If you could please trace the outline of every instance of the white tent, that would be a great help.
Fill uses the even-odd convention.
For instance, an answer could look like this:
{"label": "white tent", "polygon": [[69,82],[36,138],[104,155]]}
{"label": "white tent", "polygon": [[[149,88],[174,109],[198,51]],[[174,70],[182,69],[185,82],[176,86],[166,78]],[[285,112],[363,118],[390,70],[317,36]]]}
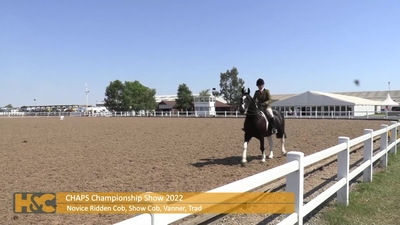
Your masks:
{"label": "white tent", "polygon": [[270,105],[275,106],[314,106],[347,106],[362,105],[371,106],[382,105],[378,102],[374,101],[357,97],[342,95],[322,92],[312,91],[308,91],[303,93],[275,102]]}
{"label": "white tent", "polygon": [[399,106],[399,103],[396,102],[392,100],[392,99],[389,94],[388,92],[387,97],[384,101],[381,102],[382,107],[383,106]]}
{"label": "white tent", "polygon": [[272,103],[271,106],[284,112],[287,111],[297,111],[302,110],[301,114],[310,115],[310,111],[314,115],[318,114],[317,111],[318,111],[323,115],[329,115],[332,111],[341,115],[347,115],[351,111],[353,116],[363,116],[367,115],[374,114],[377,106],[381,106],[381,102],[360,98],[358,97],[329,93],[314,91],[309,91],[278,101]]}

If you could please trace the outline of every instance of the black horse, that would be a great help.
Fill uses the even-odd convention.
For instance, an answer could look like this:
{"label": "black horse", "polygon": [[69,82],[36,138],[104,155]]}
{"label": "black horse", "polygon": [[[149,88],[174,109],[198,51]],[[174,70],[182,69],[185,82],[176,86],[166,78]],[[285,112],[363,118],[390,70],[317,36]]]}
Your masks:
{"label": "black horse", "polygon": [[[262,155],[262,162],[265,162],[266,157],[265,155],[264,138],[267,137],[269,142],[270,148],[270,153],[269,158],[272,159],[273,157],[273,148],[272,131],[267,118],[261,110],[257,106],[254,100],[250,94],[250,89],[248,88],[246,93],[244,87],[242,90],[242,96],[239,110],[241,114],[245,114],[246,116],[244,123],[244,145],[242,163],[247,162],[246,157],[247,150],[247,146],[249,142],[253,137],[257,138],[260,142],[260,148]],[[285,120],[283,114],[276,110],[273,110],[275,126],[277,130],[276,137],[281,140],[282,154],[286,156],[286,151],[284,145],[285,140],[286,136],[285,131]]]}

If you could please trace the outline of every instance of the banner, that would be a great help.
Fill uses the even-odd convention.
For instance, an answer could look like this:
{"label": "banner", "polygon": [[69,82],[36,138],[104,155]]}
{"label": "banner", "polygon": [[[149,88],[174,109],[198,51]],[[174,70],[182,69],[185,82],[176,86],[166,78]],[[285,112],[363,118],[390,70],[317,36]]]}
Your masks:
{"label": "banner", "polygon": [[263,192],[239,193],[215,193],[193,192],[161,192],[157,193],[147,192],[124,193],[114,192],[62,192],[58,193],[14,193],[14,213],[49,213],[72,214],[130,214],[153,213],[165,213],[212,214],[226,213],[245,214],[290,214],[294,212],[294,194],[286,192],[265,193]]}

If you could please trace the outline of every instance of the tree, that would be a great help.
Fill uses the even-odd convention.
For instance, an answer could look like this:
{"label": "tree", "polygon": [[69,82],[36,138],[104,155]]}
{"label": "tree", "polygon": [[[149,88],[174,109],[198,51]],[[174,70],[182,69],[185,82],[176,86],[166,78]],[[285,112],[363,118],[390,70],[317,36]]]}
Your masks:
{"label": "tree", "polygon": [[191,104],[193,100],[192,92],[189,88],[185,83],[181,84],[180,84],[177,91],[177,97],[175,100],[176,102],[175,107],[176,109],[187,110],[190,108],[191,108]]}
{"label": "tree", "polygon": [[241,90],[244,86],[244,81],[240,78],[238,76],[239,73],[236,67],[233,67],[230,71],[228,70],[224,73],[220,73],[220,93],[223,97],[226,102],[231,106],[231,110],[235,109],[240,104]]}
{"label": "tree", "polygon": [[129,81],[125,81],[125,88],[123,94],[123,99],[124,105],[129,107],[130,108],[134,111],[147,110],[152,110],[156,108],[157,106],[155,99],[156,90],[155,89],[151,89],[143,85],[138,81],[131,82]]}
{"label": "tree", "polygon": [[104,99],[105,105],[109,110],[122,111],[129,111],[131,110],[135,111],[146,110],[154,110],[157,106],[155,99],[156,90],[147,87],[143,85],[138,81],[126,81],[123,83],[119,80],[115,80],[107,87],[105,92],[106,98]]}
{"label": "tree", "polygon": [[199,96],[211,96],[210,91],[209,93],[210,89],[207,89],[202,91],[199,93]]}
{"label": "tree", "polygon": [[218,97],[222,95],[221,94],[220,92],[215,89],[217,88],[212,88],[212,94],[214,97]]}
{"label": "tree", "polygon": [[5,106],[5,108],[10,109],[15,108],[11,105],[13,104],[9,104]]}
{"label": "tree", "polygon": [[109,86],[106,89],[105,94],[106,98],[104,98],[104,103],[105,107],[109,110],[122,111],[126,111],[124,106],[123,108],[123,99],[124,85],[120,80],[116,80],[111,82],[110,82]]}

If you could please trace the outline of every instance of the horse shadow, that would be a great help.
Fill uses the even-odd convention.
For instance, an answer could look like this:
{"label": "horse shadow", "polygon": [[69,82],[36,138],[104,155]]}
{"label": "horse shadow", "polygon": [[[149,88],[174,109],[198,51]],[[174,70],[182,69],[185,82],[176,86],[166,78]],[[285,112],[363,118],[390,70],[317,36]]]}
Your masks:
{"label": "horse shadow", "polygon": [[[232,157],[218,158],[206,158],[198,160],[201,161],[196,163],[191,163],[191,165],[197,168],[202,168],[200,167],[215,165],[232,166],[241,165],[242,163],[242,157],[240,156],[230,156]],[[261,160],[261,156],[248,156],[247,159],[247,163],[249,163],[254,160]]]}

